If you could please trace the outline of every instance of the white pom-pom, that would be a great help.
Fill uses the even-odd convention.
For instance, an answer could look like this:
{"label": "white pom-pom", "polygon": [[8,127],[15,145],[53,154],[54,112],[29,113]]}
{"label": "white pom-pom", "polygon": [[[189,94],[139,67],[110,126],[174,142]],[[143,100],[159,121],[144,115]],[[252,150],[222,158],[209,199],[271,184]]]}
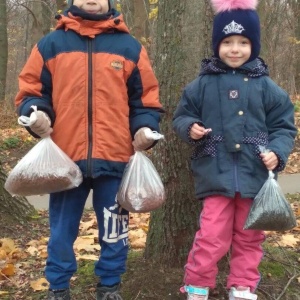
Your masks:
{"label": "white pom-pom", "polygon": [[238,9],[248,9],[255,10],[257,6],[258,2],[258,0],[211,0],[213,8],[216,13]]}

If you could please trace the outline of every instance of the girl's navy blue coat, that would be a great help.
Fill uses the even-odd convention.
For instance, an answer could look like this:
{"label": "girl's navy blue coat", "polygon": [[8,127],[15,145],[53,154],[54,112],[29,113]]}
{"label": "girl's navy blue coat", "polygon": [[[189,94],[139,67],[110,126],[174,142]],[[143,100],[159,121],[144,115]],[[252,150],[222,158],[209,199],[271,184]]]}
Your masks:
{"label": "girl's navy blue coat", "polygon": [[[259,155],[259,146],[264,146],[275,153],[280,161],[277,168],[273,170],[276,174],[283,169],[293,148],[297,130],[294,124],[294,107],[287,93],[270,79],[266,67],[261,59],[257,59],[235,70],[227,67],[219,61],[213,60],[204,60],[202,72],[199,77],[186,86],[174,116],[173,127],[175,131],[183,141],[195,146],[194,152],[192,156],[191,167],[195,182],[196,196],[201,199],[207,196],[216,194],[234,197],[236,192],[240,192],[243,198],[254,198],[268,177],[268,172]],[[208,135],[197,141],[190,138],[190,129],[195,122],[213,130]]]}

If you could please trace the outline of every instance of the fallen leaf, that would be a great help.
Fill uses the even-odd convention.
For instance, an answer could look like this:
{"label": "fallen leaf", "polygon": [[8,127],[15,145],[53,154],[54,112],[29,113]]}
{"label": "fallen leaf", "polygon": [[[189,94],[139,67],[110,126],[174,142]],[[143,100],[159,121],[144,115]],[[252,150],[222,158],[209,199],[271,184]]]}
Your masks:
{"label": "fallen leaf", "polygon": [[10,294],[6,291],[0,291],[0,295],[5,295]]}
{"label": "fallen leaf", "polygon": [[286,247],[288,246],[293,247],[297,246],[298,242],[299,242],[299,238],[297,238],[292,234],[286,234],[281,237],[281,238],[278,242],[280,246]]}
{"label": "fallen leaf", "polygon": [[0,245],[1,245],[0,249],[4,250],[7,254],[11,252],[15,247],[14,241],[12,239],[4,238],[5,239],[0,239]]}
{"label": "fallen leaf", "polygon": [[35,291],[49,290],[47,289],[49,289],[49,285],[48,281],[44,278],[41,278],[35,281],[31,281],[30,284],[31,288]]}
{"label": "fallen leaf", "polygon": [[78,260],[85,260],[98,261],[99,258],[100,257],[95,255],[89,254],[85,255],[77,255],[76,258]]}
{"label": "fallen leaf", "polygon": [[13,264],[7,264],[5,267],[0,270],[0,274],[1,273],[6,276],[11,276],[15,274],[15,268]]}

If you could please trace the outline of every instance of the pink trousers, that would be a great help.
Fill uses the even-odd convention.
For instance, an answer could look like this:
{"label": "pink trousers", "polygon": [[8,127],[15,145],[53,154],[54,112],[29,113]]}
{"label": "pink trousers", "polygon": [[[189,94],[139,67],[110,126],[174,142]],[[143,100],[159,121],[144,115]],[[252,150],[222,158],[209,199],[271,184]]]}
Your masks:
{"label": "pink trousers", "polygon": [[204,200],[203,207],[200,217],[200,228],[196,233],[191,251],[190,251],[185,269],[184,285],[190,285],[215,288],[216,284],[216,278],[218,271],[217,263],[231,248],[230,257],[230,273],[227,279],[227,288],[234,286],[241,286],[250,287],[252,292],[255,290],[260,280],[260,275],[258,267],[263,256],[262,244],[265,239],[264,231],[254,230],[243,230],[244,225],[253,200],[249,199],[242,199],[238,193],[234,198],[230,198],[222,196],[216,195],[208,197]]}

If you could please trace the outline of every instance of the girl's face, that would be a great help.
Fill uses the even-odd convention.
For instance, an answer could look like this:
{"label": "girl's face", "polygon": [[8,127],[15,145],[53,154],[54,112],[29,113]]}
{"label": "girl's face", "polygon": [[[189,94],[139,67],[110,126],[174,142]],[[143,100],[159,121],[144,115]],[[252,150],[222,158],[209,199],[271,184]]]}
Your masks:
{"label": "girl's face", "polygon": [[237,68],[244,64],[246,62],[247,62],[250,57],[251,53],[251,43],[249,39],[243,36],[239,35],[234,35],[227,37],[222,40],[219,47],[219,56],[222,61],[229,66],[233,68]]}
{"label": "girl's face", "polygon": [[73,3],[73,5],[77,6],[77,7],[86,12],[92,14],[104,14],[108,12],[109,8],[108,0],[74,0]]}

